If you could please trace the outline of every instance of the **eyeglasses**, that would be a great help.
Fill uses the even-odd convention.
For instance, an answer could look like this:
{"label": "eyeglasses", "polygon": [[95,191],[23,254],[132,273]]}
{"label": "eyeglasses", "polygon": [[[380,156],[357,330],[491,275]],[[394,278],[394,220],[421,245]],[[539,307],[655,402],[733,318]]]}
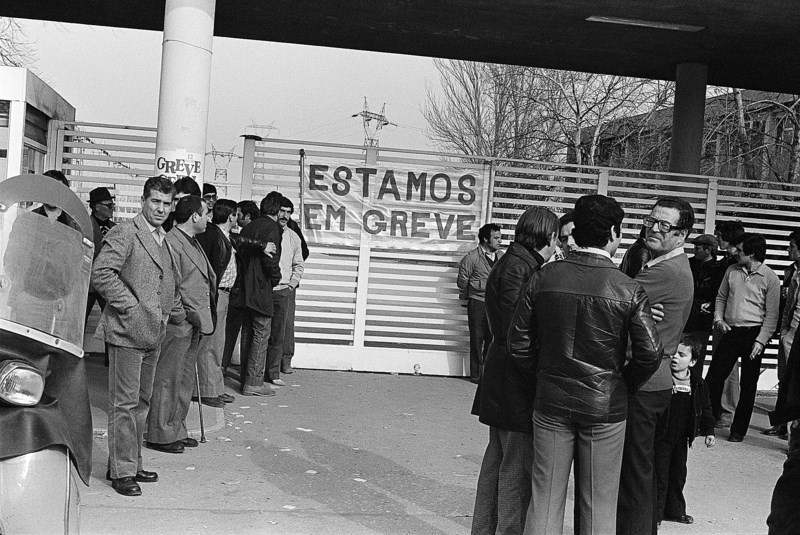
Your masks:
{"label": "eyeglasses", "polygon": [[658,223],[658,229],[662,232],[667,233],[673,230],[680,230],[682,229],[676,225],[678,224],[672,224],[671,222],[663,220],[658,220],[654,218],[646,215],[643,219],[643,226],[647,228],[652,228]]}

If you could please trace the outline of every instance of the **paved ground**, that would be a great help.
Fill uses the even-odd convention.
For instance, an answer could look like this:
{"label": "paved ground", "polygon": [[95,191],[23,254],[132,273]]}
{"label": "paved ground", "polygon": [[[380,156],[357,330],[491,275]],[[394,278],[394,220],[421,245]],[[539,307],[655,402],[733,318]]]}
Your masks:
{"label": "paved ground", "polygon": [[[146,468],[160,473],[160,483],[142,484],[144,495],[133,498],[120,497],[103,478],[107,453],[106,428],[106,375],[101,359],[89,358],[95,432],[93,477],[89,488],[82,491],[82,530],[83,534],[132,533],[401,534],[464,534],[469,532],[477,477],[488,433],[469,413],[475,386],[461,379],[303,370],[286,377],[287,385],[271,398],[239,397],[224,410],[204,409],[208,442],[177,456],[144,449]],[[757,414],[744,444],[726,443],[724,431],[717,446],[709,450],[699,444],[691,450],[687,501],[697,523],[691,526],[664,524],[660,532],[670,534],[731,533],[764,533],[772,489],[781,470],[786,443],[757,433],[767,425],[765,415]],[[189,428],[199,430],[196,404],[190,413]],[[759,398],[762,409],[771,399]]]}

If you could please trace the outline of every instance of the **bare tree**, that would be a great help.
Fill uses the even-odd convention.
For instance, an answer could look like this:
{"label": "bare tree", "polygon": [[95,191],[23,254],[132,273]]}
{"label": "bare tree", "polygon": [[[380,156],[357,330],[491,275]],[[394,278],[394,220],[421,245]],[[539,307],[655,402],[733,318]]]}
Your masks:
{"label": "bare tree", "polygon": [[32,44],[28,39],[17,20],[5,17],[0,17],[0,65],[23,67],[32,67],[36,60],[36,56]]}
{"label": "bare tree", "polygon": [[614,76],[457,61],[435,60],[440,74],[443,95],[440,100],[430,91],[424,113],[429,126],[429,136],[447,149],[465,153],[502,157],[567,161],[571,163],[595,164],[601,138],[609,126],[621,119],[643,114],[647,115],[671,102],[673,85],[665,83]]}

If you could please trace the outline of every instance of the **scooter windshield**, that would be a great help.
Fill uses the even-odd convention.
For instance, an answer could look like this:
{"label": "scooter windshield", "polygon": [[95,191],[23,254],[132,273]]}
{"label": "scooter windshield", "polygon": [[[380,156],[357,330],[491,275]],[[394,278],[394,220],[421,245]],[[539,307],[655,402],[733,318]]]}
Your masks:
{"label": "scooter windshield", "polygon": [[67,223],[24,209],[16,204],[0,214],[0,327],[34,338],[78,356],[82,356],[85,314],[92,261],[92,247],[80,232]]}

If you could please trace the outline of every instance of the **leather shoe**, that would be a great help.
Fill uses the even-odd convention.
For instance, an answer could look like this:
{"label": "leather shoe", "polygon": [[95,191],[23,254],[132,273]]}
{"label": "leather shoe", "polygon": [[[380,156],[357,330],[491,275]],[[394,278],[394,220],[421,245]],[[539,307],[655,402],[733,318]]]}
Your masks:
{"label": "leather shoe", "polygon": [[163,444],[159,443],[155,443],[147,441],[145,442],[145,446],[151,449],[167,453],[184,453],[184,445],[179,441]]}
{"label": "leather shoe", "polygon": [[728,442],[742,442],[744,437],[744,436],[738,433],[731,431],[728,438]]}
{"label": "leather shoe", "polygon": [[203,406],[204,405],[210,406],[214,408],[224,408],[224,403],[217,397],[201,397],[203,398],[194,397],[190,398],[194,402],[198,402],[201,398]]}
{"label": "leather shoe", "polygon": [[235,400],[234,396],[227,393],[223,393],[217,398],[224,403],[231,403]]}
{"label": "leather shoe", "polygon": [[276,386],[285,386],[286,384],[283,380],[279,379],[274,379],[270,380],[270,383]]}
{"label": "leather shoe", "polygon": [[[136,482],[158,482],[158,473],[144,470],[139,470],[133,478]],[[112,481],[110,470],[107,471],[105,476],[107,481]]]}
{"label": "leather shoe", "polygon": [[776,425],[762,432],[763,435],[770,436],[775,436],[779,437],[787,434],[786,426]]}
{"label": "leather shoe", "polygon": [[263,384],[259,386],[244,385],[242,392],[242,395],[249,396],[270,396],[275,395],[275,391],[266,384]]}
{"label": "leather shoe", "polygon": [[292,374],[293,372],[293,368],[290,366],[289,365],[281,367],[281,373],[284,374]]}
{"label": "leather shoe", "polygon": [[112,479],[112,488],[118,493],[125,496],[140,496],[142,493],[141,489],[133,477],[122,477],[124,478]]}
{"label": "leather shoe", "polygon": [[688,515],[683,515],[675,517],[666,517],[662,520],[666,521],[675,522],[685,524],[693,524],[694,520],[692,516]]}
{"label": "leather shoe", "polygon": [[198,447],[199,443],[197,440],[191,437],[187,437],[179,441],[180,443],[181,444],[185,447],[193,448]]}

